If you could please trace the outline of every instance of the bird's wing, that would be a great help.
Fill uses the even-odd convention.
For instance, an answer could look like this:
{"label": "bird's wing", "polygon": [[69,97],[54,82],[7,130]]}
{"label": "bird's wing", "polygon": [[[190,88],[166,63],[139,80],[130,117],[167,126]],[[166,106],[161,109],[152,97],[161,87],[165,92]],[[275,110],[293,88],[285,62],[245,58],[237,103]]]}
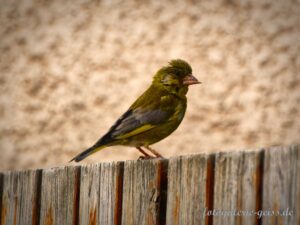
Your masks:
{"label": "bird's wing", "polygon": [[111,139],[119,139],[128,138],[144,132],[154,127],[159,124],[166,122],[170,117],[170,112],[159,109],[149,109],[137,108],[135,109],[129,109],[126,113],[121,116],[111,128],[107,134]]}
{"label": "bird's wing", "polygon": [[176,110],[174,106],[174,97],[157,89],[152,85],[151,85],[149,89],[140,96],[131,106],[115,123],[110,129],[95,145],[96,146],[105,144],[122,139],[124,139],[140,134],[168,121],[174,114]]}

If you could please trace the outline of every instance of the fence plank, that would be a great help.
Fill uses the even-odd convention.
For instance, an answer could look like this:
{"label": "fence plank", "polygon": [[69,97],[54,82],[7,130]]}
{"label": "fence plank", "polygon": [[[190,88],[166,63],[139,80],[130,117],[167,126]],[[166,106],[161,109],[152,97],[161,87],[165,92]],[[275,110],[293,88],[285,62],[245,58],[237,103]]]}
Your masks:
{"label": "fence plank", "polygon": [[33,225],[37,224],[38,209],[37,207],[38,201],[37,197],[38,193],[37,188],[38,187],[39,171],[18,171],[14,172],[7,172],[3,174],[2,181],[3,185],[2,190],[1,223],[1,225],[8,225],[12,224],[16,225],[33,224]]}
{"label": "fence plank", "polygon": [[100,180],[100,164],[97,164],[93,165],[81,166],[80,179],[80,190],[79,213],[79,225],[93,224],[97,224],[98,219],[99,215],[99,206],[100,186],[99,188]]}
{"label": "fence plank", "polygon": [[146,161],[140,160],[136,161],[131,161],[125,162],[124,167],[123,195],[122,214],[122,224],[125,225],[129,224],[132,225],[150,225],[160,224],[160,209],[162,196],[163,192],[162,188],[162,175],[164,167],[164,163],[163,160],[148,160]]}
{"label": "fence plank", "polygon": [[216,225],[229,225],[240,224],[245,225],[256,224],[256,215],[253,213],[257,210],[258,200],[256,197],[259,190],[258,186],[260,185],[260,170],[262,161],[261,159],[262,155],[260,151],[255,151],[251,152],[223,152],[216,155],[215,167],[214,198],[213,209],[214,207],[215,213],[213,219],[213,224]]}
{"label": "fence plank", "polygon": [[[299,146],[293,146],[291,147],[275,147],[266,150],[264,167],[263,204],[264,215],[262,220],[264,225],[275,224],[281,225],[282,224],[289,225],[300,224],[300,157]],[[278,209],[279,210],[287,215],[279,216],[271,215],[273,210],[276,215]]]}
{"label": "fence plank", "polygon": [[205,224],[205,216],[203,216],[203,211],[206,205],[206,190],[207,168],[207,155],[196,155],[194,156],[190,156],[175,158],[171,158],[169,162],[168,180],[167,221],[167,225],[183,225],[190,224],[188,225],[199,224]]}
{"label": "fence plank", "polygon": [[79,174],[79,167],[73,167],[69,166],[67,167],[47,169],[43,171],[42,175],[41,200],[40,225],[72,225],[77,223],[78,217],[78,208]]}
{"label": "fence plank", "polygon": [[80,198],[79,215],[79,224],[85,225],[88,224],[94,225],[95,224],[107,225],[120,224],[120,221],[122,201],[121,202],[123,171],[123,163],[119,162],[120,163],[106,163],[93,165],[83,166],[81,169]]}
{"label": "fence plank", "polygon": [[122,196],[123,174],[123,169],[124,163],[120,162],[118,163],[105,163],[101,164],[100,197],[100,212],[99,224],[104,225],[121,225],[122,200]]}

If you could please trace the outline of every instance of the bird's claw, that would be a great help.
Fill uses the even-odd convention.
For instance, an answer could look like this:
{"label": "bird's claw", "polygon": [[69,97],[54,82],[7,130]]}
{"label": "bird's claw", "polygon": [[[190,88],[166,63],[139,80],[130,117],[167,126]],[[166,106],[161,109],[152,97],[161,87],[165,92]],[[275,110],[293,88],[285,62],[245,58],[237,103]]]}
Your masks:
{"label": "bird's claw", "polygon": [[141,156],[137,159],[139,160],[143,160],[158,159],[166,159],[162,156],[152,156],[148,155],[150,156],[143,156],[145,155]]}
{"label": "bird's claw", "polygon": [[146,156],[145,155],[141,156],[137,159],[140,160],[148,160],[156,158],[157,157],[149,156],[151,155]]}

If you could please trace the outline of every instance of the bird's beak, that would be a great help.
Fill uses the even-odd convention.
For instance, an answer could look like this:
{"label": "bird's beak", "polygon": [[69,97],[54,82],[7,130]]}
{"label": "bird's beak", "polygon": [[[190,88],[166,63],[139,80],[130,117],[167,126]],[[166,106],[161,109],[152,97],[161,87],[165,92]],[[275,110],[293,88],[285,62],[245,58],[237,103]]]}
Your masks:
{"label": "bird's beak", "polygon": [[202,82],[199,82],[191,73],[189,76],[188,74],[185,78],[184,76],[183,83],[184,85],[188,85],[199,84]]}

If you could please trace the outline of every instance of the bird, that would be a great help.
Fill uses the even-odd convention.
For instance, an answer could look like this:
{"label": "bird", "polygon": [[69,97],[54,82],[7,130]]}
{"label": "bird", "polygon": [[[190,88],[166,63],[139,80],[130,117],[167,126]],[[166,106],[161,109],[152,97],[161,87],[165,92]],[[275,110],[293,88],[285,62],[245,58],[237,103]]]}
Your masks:
{"label": "bird", "polygon": [[[159,69],[154,75],[152,83],[149,87],[110,128],[96,143],[81,153],[74,157],[71,161],[79,162],[88,156],[107,147],[119,145],[134,147],[143,154],[139,159],[150,159],[159,157],[164,158],[161,154],[150,146],[155,143],[160,141],[168,136],[177,129],[184,117],[187,106],[187,100],[186,96],[189,86],[200,83],[192,73],[192,69],[188,62],[181,59],[173,59],[165,66]],[[153,155],[149,154],[150,151]]]}

